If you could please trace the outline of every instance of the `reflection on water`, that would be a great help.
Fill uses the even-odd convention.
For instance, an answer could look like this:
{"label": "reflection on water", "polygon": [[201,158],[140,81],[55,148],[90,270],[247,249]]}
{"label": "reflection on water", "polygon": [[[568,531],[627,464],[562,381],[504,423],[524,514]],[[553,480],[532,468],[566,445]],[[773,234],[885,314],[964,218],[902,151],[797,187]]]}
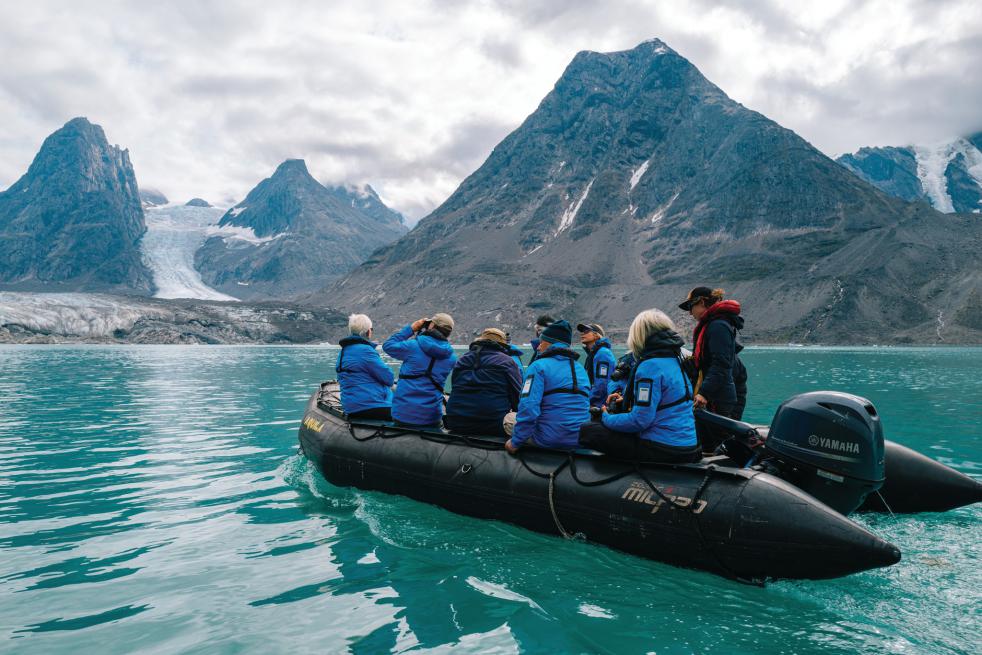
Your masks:
{"label": "reflection on water", "polygon": [[[982,576],[977,565],[980,509],[909,517],[868,516],[860,519],[905,551],[901,565],[832,581],[779,583],[760,589],[497,523],[478,521],[402,498],[331,487],[296,451],[296,430],[304,402],[318,380],[331,377],[336,351],[328,348],[169,347],[0,347],[0,638],[3,652],[274,652],[286,650],[369,653],[411,650],[442,652],[694,652],[763,653],[848,652],[959,653],[978,642]],[[798,390],[836,388],[866,395],[881,409],[888,435],[974,475],[982,464],[978,419],[982,413],[981,350],[760,350],[745,356],[753,379],[748,417],[766,423],[778,401]]]}

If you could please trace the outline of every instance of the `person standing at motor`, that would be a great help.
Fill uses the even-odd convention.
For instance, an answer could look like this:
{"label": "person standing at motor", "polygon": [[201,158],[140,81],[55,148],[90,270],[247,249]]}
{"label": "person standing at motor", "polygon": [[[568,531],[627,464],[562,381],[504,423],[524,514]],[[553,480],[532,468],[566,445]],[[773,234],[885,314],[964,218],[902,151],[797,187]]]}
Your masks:
{"label": "person standing at motor", "polygon": [[383,351],[392,357],[402,361],[391,411],[394,420],[402,425],[429,427],[441,427],[444,402],[444,384],[457,359],[448,340],[454,326],[453,317],[444,313],[438,313],[429,318],[420,319],[396,332],[383,343]]}
{"label": "person standing at motor", "polygon": [[616,362],[611,349],[611,343],[605,336],[603,328],[597,324],[589,324],[579,323],[577,329],[581,336],[581,342],[587,355],[584,367],[588,374],[591,386],[590,393],[590,407],[598,409],[605,405],[608,394],[608,383],[611,375],[615,370]]}
{"label": "person standing at motor", "polygon": [[537,359],[539,352],[539,347],[541,342],[540,337],[545,328],[555,321],[550,315],[540,315],[536,320],[534,327],[536,336],[530,342],[532,352],[529,363],[530,365]]}
{"label": "person standing at motor", "polygon": [[566,320],[560,320],[552,323],[542,331],[539,346],[539,357],[527,368],[517,413],[505,416],[505,432],[511,435],[504,447],[513,455],[525,444],[529,442],[542,448],[569,450],[577,448],[580,425],[589,419],[589,379],[583,367],[577,362],[579,355],[571,350],[572,328]]}
{"label": "person standing at motor", "polygon": [[740,303],[734,300],[724,300],[724,290],[698,287],[689,292],[687,299],[678,307],[689,312],[697,322],[693,335],[693,362],[698,375],[695,385],[694,408],[707,408],[714,413],[738,420],[742,418],[747,396],[747,372],[738,355],[743,348],[736,335],[744,326]]}

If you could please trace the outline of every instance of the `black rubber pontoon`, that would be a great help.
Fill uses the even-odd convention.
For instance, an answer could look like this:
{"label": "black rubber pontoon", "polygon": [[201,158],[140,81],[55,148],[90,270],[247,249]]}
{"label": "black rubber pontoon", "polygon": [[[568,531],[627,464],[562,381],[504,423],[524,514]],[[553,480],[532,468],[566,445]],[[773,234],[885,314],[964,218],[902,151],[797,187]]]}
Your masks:
{"label": "black rubber pontoon", "polygon": [[754,582],[782,578],[831,578],[897,563],[900,550],[797,488],[765,472],[727,467],[725,456],[690,465],[635,464],[612,460],[595,453],[572,454],[524,448],[516,458],[507,454],[500,439],[451,435],[441,431],[412,431],[373,421],[349,423],[340,409],[336,383],[324,383],[309,401],[299,435],[302,450],[330,483],[402,495],[465,515],[508,522],[545,533],[575,536],[658,561],[710,571],[728,577]]}

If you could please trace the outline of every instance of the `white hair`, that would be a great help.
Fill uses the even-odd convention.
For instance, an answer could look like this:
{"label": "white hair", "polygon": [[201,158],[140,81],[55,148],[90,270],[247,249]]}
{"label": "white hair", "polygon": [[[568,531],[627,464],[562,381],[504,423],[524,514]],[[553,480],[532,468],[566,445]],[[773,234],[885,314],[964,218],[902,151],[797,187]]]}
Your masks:
{"label": "white hair", "polygon": [[367,337],[369,331],[372,327],[372,321],[366,314],[351,314],[348,319],[348,323],[349,333],[352,335]]}
{"label": "white hair", "polygon": [[640,356],[643,350],[645,342],[650,335],[660,330],[667,329],[676,330],[675,324],[665,313],[657,309],[650,309],[641,312],[634,319],[630,327],[627,342],[628,349],[632,351],[636,356]]}

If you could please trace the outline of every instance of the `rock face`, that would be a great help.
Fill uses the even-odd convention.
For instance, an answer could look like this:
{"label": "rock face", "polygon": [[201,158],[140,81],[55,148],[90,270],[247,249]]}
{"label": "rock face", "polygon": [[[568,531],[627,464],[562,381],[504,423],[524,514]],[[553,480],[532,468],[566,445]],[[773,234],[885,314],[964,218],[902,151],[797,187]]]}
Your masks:
{"label": "rock face", "polygon": [[193,198],[187,202],[185,206],[194,207],[198,207],[205,208],[212,207],[212,205],[206,201],[200,198]]}
{"label": "rock face", "polygon": [[931,146],[916,146],[873,148],[862,148],[857,153],[844,155],[836,159],[839,163],[888,194],[910,201],[923,200],[942,212],[982,213],[982,132],[967,137]]}
{"label": "rock face", "polygon": [[543,310],[574,320],[596,320],[622,334],[637,311],[655,306],[669,311],[686,331],[692,324],[675,306],[695,285],[721,286],[747,305],[748,340],[825,342],[979,340],[981,326],[959,323],[979,284],[979,223],[891,198],[840,166],[792,132],[731,100],[685,59],[656,39],[620,53],[579,52],[542,103],[442,205],[403,238],[379,251],[346,278],[314,296],[343,309],[365,311],[379,320],[380,331],[438,310],[455,314],[460,341],[487,324],[514,330],[528,326]]}
{"label": "rock face", "polygon": [[140,258],[139,241],[146,229],[138,188],[128,152],[108,143],[102,128],[83,118],[75,118],[47,138],[25,175],[0,195],[0,284],[5,288],[79,290],[122,290],[141,293],[152,292],[152,277]]}
{"label": "rock face", "polygon": [[367,184],[363,186],[349,185],[328,186],[327,188],[336,199],[387,225],[404,225],[405,220],[402,214],[385,205],[377,193],[371,186]]}
{"label": "rock face", "polygon": [[[312,292],[349,271],[363,261],[377,248],[394,240],[407,231],[398,214],[381,212],[377,207],[370,213],[317,182],[310,174],[302,160],[288,160],[279,166],[273,175],[256,186],[246,198],[223,216],[216,232],[196,253],[195,264],[206,284],[232,296],[246,299],[291,297]],[[381,204],[374,192],[367,202]]]}
{"label": "rock face", "polygon": [[144,208],[157,207],[165,205],[169,202],[165,195],[158,190],[150,188],[140,188],[139,195]]}

